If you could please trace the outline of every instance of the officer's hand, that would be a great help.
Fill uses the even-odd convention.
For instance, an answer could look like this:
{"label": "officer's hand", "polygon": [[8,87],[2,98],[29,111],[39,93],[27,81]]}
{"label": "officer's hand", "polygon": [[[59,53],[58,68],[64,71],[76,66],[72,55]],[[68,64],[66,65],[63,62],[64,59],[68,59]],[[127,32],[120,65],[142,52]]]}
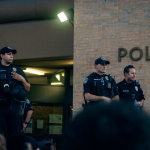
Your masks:
{"label": "officer's hand", "polygon": [[143,103],[139,101],[139,102],[136,103],[141,107],[143,106]]}
{"label": "officer's hand", "polygon": [[109,102],[111,101],[111,99],[107,97],[104,97],[104,101]]}
{"label": "officer's hand", "polygon": [[11,77],[16,80],[24,82],[23,81],[25,80],[24,77],[19,74],[15,72],[11,72]]}
{"label": "officer's hand", "polygon": [[24,132],[27,126],[27,124],[23,123],[23,130],[22,128],[21,132]]}

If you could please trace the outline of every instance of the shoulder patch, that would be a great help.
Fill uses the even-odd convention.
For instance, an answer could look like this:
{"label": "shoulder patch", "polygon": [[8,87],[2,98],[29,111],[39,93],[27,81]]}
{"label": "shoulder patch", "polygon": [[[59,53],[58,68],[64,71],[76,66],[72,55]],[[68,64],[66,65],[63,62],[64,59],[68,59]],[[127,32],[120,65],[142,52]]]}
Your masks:
{"label": "shoulder patch", "polygon": [[26,103],[29,104],[30,104],[30,103],[29,99],[26,99]]}
{"label": "shoulder patch", "polygon": [[85,85],[87,83],[88,79],[89,78],[85,78],[84,83]]}

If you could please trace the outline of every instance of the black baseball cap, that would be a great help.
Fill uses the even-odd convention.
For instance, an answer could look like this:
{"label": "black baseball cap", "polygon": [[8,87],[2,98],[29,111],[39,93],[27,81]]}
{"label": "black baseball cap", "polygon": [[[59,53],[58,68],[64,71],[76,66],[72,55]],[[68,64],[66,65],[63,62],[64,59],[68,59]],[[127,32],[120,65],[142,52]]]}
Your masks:
{"label": "black baseball cap", "polygon": [[4,47],[0,50],[0,54],[3,54],[11,52],[14,54],[16,54],[18,52],[14,49],[9,48],[11,47]]}
{"label": "black baseball cap", "polygon": [[102,64],[106,63],[104,64],[110,64],[110,62],[104,59],[106,58],[103,57],[101,57],[95,60],[95,65]]}

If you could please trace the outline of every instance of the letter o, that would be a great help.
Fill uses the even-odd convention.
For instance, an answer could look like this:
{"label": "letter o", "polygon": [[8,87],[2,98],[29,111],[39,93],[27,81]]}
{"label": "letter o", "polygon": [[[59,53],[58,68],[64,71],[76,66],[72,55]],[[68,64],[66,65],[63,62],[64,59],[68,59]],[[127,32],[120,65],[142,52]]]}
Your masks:
{"label": "letter o", "polygon": [[[133,47],[130,51],[129,55],[132,60],[134,61],[138,61],[142,58],[143,54],[142,48],[141,50],[139,47]],[[136,50],[138,50],[140,52],[140,56],[137,58],[133,58],[132,55],[132,53]]]}

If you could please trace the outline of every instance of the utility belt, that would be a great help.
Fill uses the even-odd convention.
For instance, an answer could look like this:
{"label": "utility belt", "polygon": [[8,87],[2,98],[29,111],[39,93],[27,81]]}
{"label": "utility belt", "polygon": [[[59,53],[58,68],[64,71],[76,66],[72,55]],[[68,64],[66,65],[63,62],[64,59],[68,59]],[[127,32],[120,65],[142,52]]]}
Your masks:
{"label": "utility belt", "polygon": [[23,115],[24,113],[24,112],[26,101],[21,101],[14,98],[10,100],[11,101],[4,99],[0,99],[0,107],[10,107],[10,110],[14,113],[18,115]]}
{"label": "utility belt", "polygon": [[86,102],[82,104],[82,107],[85,109],[83,110],[90,108],[91,106],[98,105],[102,103],[106,103],[105,102],[104,100],[101,100],[97,101],[93,101],[89,102],[85,101]]}

